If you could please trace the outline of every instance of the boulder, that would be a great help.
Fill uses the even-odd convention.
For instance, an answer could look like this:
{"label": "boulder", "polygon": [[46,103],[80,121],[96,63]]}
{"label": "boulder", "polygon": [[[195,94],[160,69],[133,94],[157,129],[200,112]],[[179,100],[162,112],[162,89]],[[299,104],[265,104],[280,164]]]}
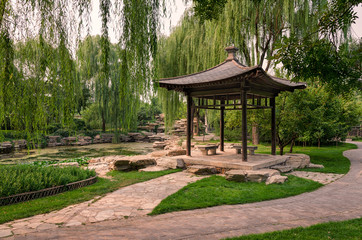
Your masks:
{"label": "boulder", "polygon": [[285,163],[285,165],[291,166],[294,169],[304,168],[310,164],[310,158],[308,155],[304,154],[293,154],[287,153],[288,158]]}
{"label": "boulder", "polygon": [[246,170],[247,177],[246,175],[246,177],[248,182],[264,182],[270,177],[276,175],[280,175],[279,171],[271,169],[262,169],[258,170]]}
{"label": "boulder", "polygon": [[156,163],[155,159],[149,156],[145,155],[140,155],[136,156],[126,156],[120,159],[114,161],[112,169],[120,171],[131,170],[137,170],[152,165],[156,165]]}
{"label": "boulder", "polygon": [[177,160],[173,158],[165,157],[160,158],[156,159],[157,165],[158,166],[168,169],[176,169],[177,167]]}
{"label": "boulder", "polygon": [[306,167],[311,168],[317,168],[321,169],[325,167],[324,166],[320,164],[318,164],[308,163],[310,164]]}
{"label": "boulder", "polygon": [[123,159],[126,156],[122,155],[109,155],[111,156],[107,156],[95,158],[88,160],[88,163],[112,163],[117,160]]}
{"label": "boulder", "polygon": [[164,148],[166,145],[166,143],[165,142],[155,141],[153,144],[153,148],[157,148],[164,149]]}
{"label": "boulder", "polygon": [[266,183],[267,185],[271,184],[276,183],[280,184],[285,182],[288,178],[287,176],[274,175],[270,177],[266,180]]}
{"label": "boulder", "polygon": [[247,174],[245,170],[231,170],[226,172],[225,171],[226,180],[238,182],[245,182],[247,181],[246,176]]}
{"label": "boulder", "polygon": [[217,174],[218,172],[216,168],[211,166],[197,165],[191,165],[193,166],[189,166],[187,169],[188,172],[198,175],[206,175]]}
{"label": "boulder", "polygon": [[186,165],[183,159],[178,159],[176,160],[177,162],[176,168],[181,169],[186,169]]}
{"label": "boulder", "polygon": [[111,168],[112,170],[121,171],[131,170],[131,167],[129,159],[120,159],[115,161],[114,161],[112,166]]}
{"label": "boulder", "polygon": [[173,156],[186,155],[186,150],[182,149],[171,149],[173,150],[169,150],[167,154],[167,156]]}

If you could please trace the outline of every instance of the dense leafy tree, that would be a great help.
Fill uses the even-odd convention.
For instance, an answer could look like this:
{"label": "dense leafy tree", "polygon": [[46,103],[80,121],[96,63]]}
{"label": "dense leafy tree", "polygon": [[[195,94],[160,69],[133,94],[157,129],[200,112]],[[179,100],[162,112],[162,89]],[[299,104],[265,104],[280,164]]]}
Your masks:
{"label": "dense leafy tree", "polygon": [[[35,0],[17,0],[13,1],[1,0],[0,6],[0,125],[30,132],[35,131],[45,131],[47,120],[70,124],[76,110],[80,111],[87,101],[80,91],[86,89],[81,79],[92,76],[97,72],[98,81],[94,82],[96,86],[96,99],[103,123],[103,131],[108,117],[113,129],[128,128],[136,122],[136,111],[142,98],[146,99],[152,86],[151,81],[154,77],[154,65],[152,60],[156,58],[157,45],[156,36],[159,18],[163,4],[158,0],[123,0],[117,1],[103,0],[99,1],[102,26],[102,33],[99,48],[91,49],[99,52],[93,55],[98,64],[94,69],[88,66],[95,66],[94,62],[89,63],[80,59],[75,59],[77,46],[83,34],[89,30],[90,8],[92,1],[88,0],[57,0],[53,1]],[[119,34],[116,55],[119,60],[113,69],[111,64],[113,56],[108,34],[110,26],[114,26]],[[20,59],[16,55],[16,43],[29,42],[29,39],[38,42],[24,49]],[[77,73],[75,65],[79,67],[81,74]],[[79,60],[83,65],[73,64]],[[23,68],[27,65],[30,69]]]}
{"label": "dense leafy tree", "polygon": [[361,2],[357,0],[333,0],[327,7],[320,18],[318,24],[313,26],[301,37],[291,33],[290,36],[285,36],[278,47],[278,52],[273,58],[278,60],[278,62],[283,64],[283,69],[296,81],[303,79],[306,81],[328,86],[329,90],[339,94],[348,94],[356,90],[360,91],[362,88],[361,78],[362,74],[361,59],[362,61],[361,39],[352,41],[349,31],[350,26],[357,17],[353,9]]}
{"label": "dense leafy tree", "polygon": [[[225,60],[224,47],[233,44],[240,49],[238,57],[241,62],[248,66],[261,65],[267,71],[275,67],[275,60],[271,57],[275,54],[278,42],[285,36],[292,34],[302,37],[305,33],[309,33],[312,26],[317,26],[319,18],[327,7],[327,1],[301,1],[279,0],[272,1],[230,0],[226,2],[221,1],[219,5],[214,5],[212,0],[195,1],[195,14],[191,11],[185,13],[183,20],[173,31],[169,37],[161,38],[159,42],[159,53],[158,64],[160,77],[172,77],[201,71],[214,66]],[[183,98],[176,94],[162,90],[160,95],[164,99],[169,99],[164,104],[166,115],[166,119],[170,120],[177,113],[178,101]],[[199,15],[211,20],[200,21]],[[219,12],[218,18],[214,18],[214,12]]]}

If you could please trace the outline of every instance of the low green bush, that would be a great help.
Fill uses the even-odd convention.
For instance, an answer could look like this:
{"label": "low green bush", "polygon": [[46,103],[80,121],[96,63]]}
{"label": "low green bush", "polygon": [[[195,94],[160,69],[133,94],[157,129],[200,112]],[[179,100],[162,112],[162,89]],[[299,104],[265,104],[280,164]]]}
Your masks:
{"label": "low green bush", "polygon": [[63,168],[51,166],[18,165],[12,166],[0,166],[0,174],[1,178],[0,185],[0,197],[4,197],[12,195],[17,194],[39,190],[51,187],[63,185],[74,182],[86,179],[96,175],[94,171],[89,170],[85,170],[77,167],[65,167]]}
{"label": "low green bush", "polygon": [[224,137],[226,141],[241,141],[242,136],[242,132],[240,128],[237,128],[232,130],[228,129],[225,129],[224,132]]}
{"label": "low green bush", "polygon": [[57,135],[58,135],[62,137],[69,137],[70,135],[70,131],[67,129],[59,129],[57,130],[52,134],[56,136]]}

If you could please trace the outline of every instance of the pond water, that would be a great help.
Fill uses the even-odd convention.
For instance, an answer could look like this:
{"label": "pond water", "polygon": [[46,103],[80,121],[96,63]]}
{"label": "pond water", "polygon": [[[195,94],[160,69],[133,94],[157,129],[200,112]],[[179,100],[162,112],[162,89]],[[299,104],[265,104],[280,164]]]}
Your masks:
{"label": "pond water", "polygon": [[0,154],[0,164],[14,164],[30,162],[36,161],[51,160],[63,160],[71,158],[84,157],[98,157],[112,155],[130,155],[145,154],[149,153],[153,151],[152,143],[120,143],[116,144],[108,143],[103,144],[95,144],[84,146],[64,146],[47,148],[41,149],[23,150],[14,152],[10,154]]}

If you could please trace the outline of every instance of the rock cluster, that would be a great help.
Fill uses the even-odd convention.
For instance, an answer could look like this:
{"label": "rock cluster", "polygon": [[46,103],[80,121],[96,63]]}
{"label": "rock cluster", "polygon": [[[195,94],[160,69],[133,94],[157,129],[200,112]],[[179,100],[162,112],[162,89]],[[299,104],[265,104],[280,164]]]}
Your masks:
{"label": "rock cluster", "polygon": [[160,114],[155,117],[156,119],[156,121],[152,123],[147,123],[147,124],[143,126],[139,126],[138,129],[142,130],[146,130],[146,131],[155,133],[155,134],[159,133],[163,133],[165,132],[164,115],[165,114]]}

